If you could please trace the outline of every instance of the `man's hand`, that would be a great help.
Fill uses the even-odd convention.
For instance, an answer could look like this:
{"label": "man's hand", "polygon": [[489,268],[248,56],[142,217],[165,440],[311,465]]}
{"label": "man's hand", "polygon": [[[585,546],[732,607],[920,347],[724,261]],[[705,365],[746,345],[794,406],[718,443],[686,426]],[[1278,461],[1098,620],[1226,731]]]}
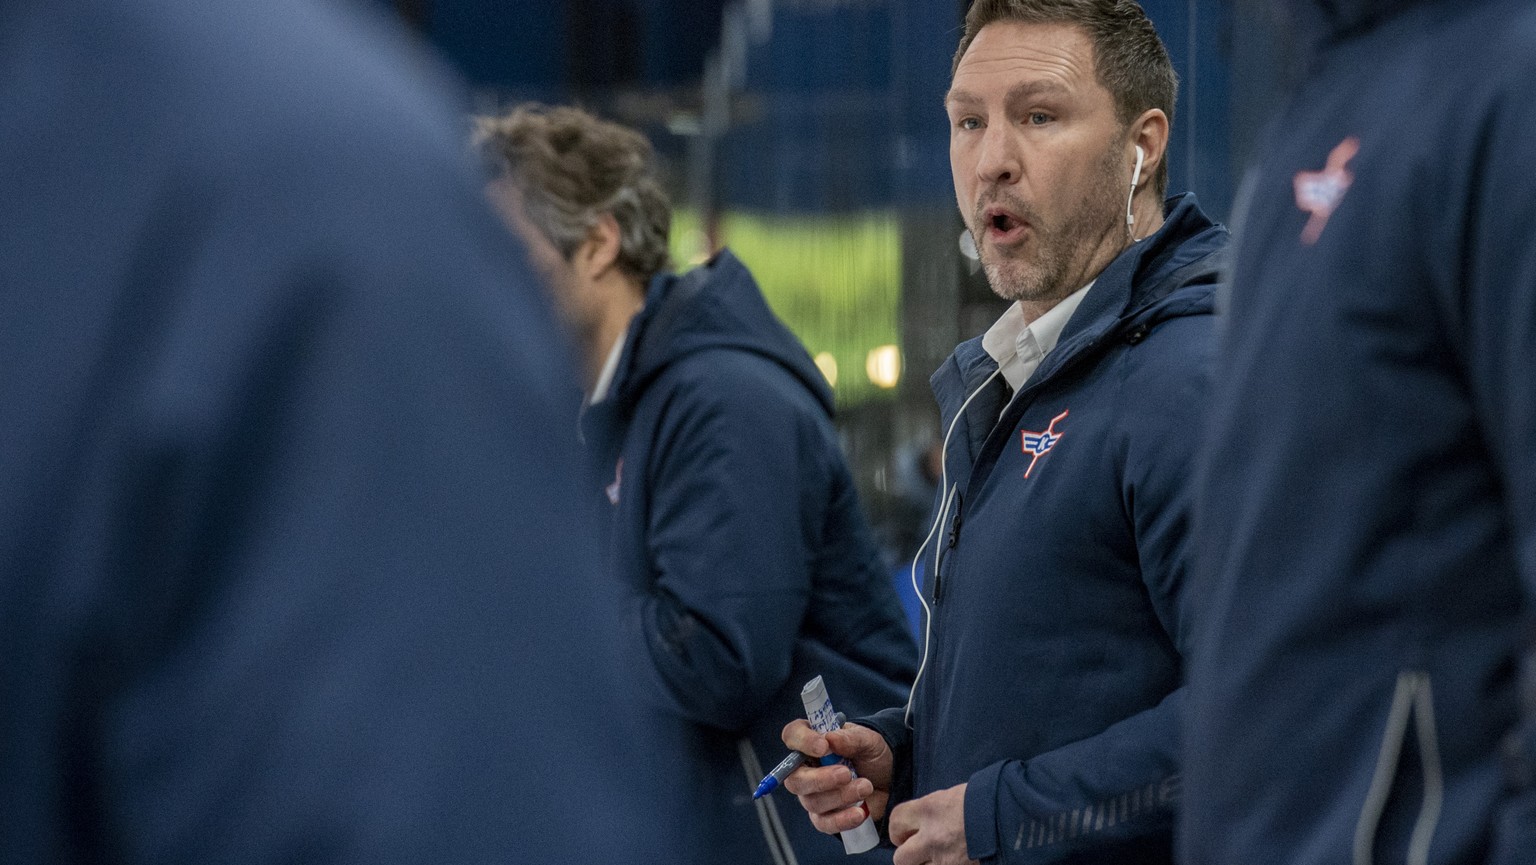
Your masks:
{"label": "man's hand", "polygon": [[890,840],[898,846],[893,859],[894,865],[920,865],[927,862],[936,865],[976,865],[968,856],[965,832],[964,811],[966,784],[961,784],[899,805],[893,810],[888,826]]}
{"label": "man's hand", "polygon": [[885,813],[893,769],[893,756],[883,737],[872,729],[856,725],[847,725],[822,737],[802,719],[791,722],[782,730],[781,738],[788,747],[815,758],[834,753],[849,760],[859,777],[854,778],[848,767],[843,765],[821,766],[810,763],[803,765],[785,779],[783,787],[797,796],[817,829],[825,834],[834,834],[854,828],[864,821],[866,813],[856,805],[863,800],[871,816],[878,819]]}

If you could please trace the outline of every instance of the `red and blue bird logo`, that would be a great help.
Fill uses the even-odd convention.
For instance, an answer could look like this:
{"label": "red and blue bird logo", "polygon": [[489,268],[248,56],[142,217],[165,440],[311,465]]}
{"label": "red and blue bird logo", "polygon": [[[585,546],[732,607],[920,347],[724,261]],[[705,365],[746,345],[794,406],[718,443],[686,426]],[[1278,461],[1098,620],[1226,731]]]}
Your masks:
{"label": "red and blue bird logo", "polygon": [[1040,432],[1022,431],[1022,452],[1031,457],[1030,463],[1024,474],[1024,478],[1029,478],[1032,471],[1039,459],[1050,451],[1063,437],[1064,433],[1056,431],[1056,425],[1069,415],[1069,411],[1065,410],[1051,420],[1046,430]]}

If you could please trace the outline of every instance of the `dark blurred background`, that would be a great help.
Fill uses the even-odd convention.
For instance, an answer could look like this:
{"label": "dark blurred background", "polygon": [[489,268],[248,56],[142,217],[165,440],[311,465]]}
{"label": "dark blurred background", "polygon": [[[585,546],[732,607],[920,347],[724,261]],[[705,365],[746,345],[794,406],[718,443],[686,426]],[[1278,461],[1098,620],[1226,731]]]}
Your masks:
{"label": "dark blurred background", "polygon": [[[926,379],[958,341],[983,331],[1004,307],[958,249],[959,221],[951,188],[942,98],[967,1],[959,0],[373,0],[385,5],[442,52],[472,84],[482,111],[524,100],[575,103],[647,131],[662,154],[678,209],[673,248],[680,269],[728,243],[754,271],[775,309],[799,335],[835,387],[845,448],[852,459],[866,503],[893,560],[910,555],[931,496],[921,457],[939,430]],[[1172,56],[1182,82],[1170,153],[1170,193],[1193,189],[1214,218],[1229,219],[1241,172],[1284,77],[1287,52],[1262,0],[1142,0]]]}

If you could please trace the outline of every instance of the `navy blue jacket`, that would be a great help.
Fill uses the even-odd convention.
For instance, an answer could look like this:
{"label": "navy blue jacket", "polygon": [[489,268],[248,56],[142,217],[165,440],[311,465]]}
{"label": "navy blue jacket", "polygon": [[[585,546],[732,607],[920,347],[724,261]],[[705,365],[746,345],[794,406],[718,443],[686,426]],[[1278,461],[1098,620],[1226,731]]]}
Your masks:
{"label": "navy blue jacket", "polygon": [[774,798],[762,799],[760,815],[749,797],[758,779],[782,757],[781,727],[804,713],[798,691],[813,676],[823,675],[835,707],[847,714],[870,712],[903,698],[916,667],[916,653],[894,591],[864,518],[831,421],[833,394],[804,349],[770,311],[749,272],[728,250],[683,276],[661,275],[652,280],[643,310],[632,323],[610,398],[589,408],[582,422],[591,450],[610,472],[612,563],[626,587],[625,639],[643,661],[640,674],[664,716],[673,719],[672,736],[658,743],[679,777],[657,785],[657,794],[686,800],[713,863],[770,863],[770,846],[788,836],[800,863],[846,861],[838,839],[817,833],[795,803],[781,820]]}
{"label": "navy blue jacket", "polygon": [[579,505],[582,458],[564,422],[566,348],[521,257],[483,201],[447,91],[416,80],[424,62],[397,37],[326,2],[204,0],[0,0],[0,515],[0,861],[12,865],[79,863],[588,863],[675,860],[652,800],[623,776],[648,772],[612,632],[589,624],[617,619],[617,593],[598,579],[591,510]]}
{"label": "navy blue jacket", "polygon": [[1259,155],[1241,225],[1197,526],[1202,540],[1197,578],[1212,602],[1191,658],[1184,852],[1190,865],[1260,862],[1281,865],[1363,862],[1529,863],[1536,859],[1535,739],[1516,737],[1518,661],[1536,594],[1536,150],[1536,7],[1527,0],[1338,0],[1314,4],[1293,0],[1295,19],[1316,25],[1309,68]]}
{"label": "navy blue jacket", "polygon": [[[1213,283],[1228,233],[1204,217],[1191,194],[1169,200],[1164,227],[1119,255],[1101,274],[1036,372],[1004,408],[1001,376],[972,400],[950,436],[945,465],[959,496],[939,535],[941,563],[925,591],[933,610],[930,653],[913,702],[909,732],[898,708],[866,720],[892,743],[900,774],[893,803],[966,782],[966,834],[970,857],[989,862],[1168,862],[1171,857],[1172,806],[1178,795],[1177,707],[1181,699],[1180,656],[1191,622],[1188,572],[1188,473],[1207,402]],[[998,368],[977,339],[962,344],[932,378],[946,431],[962,404]],[[1025,450],[1026,437],[1047,432],[1060,437],[1037,458]]]}

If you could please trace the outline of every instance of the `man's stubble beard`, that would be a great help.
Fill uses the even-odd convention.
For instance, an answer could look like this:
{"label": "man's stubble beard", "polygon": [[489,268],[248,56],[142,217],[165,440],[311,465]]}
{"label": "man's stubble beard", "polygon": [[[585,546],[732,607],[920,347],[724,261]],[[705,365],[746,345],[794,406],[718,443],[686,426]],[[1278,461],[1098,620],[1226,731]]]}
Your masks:
{"label": "man's stubble beard", "polygon": [[[990,286],[996,295],[1006,300],[1038,303],[1060,301],[1082,287],[1075,278],[1096,245],[1108,234],[1123,229],[1123,195],[1128,191],[1129,177],[1124,190],[1118,181],[1119,143],[1113,141],[1100,161],[1098,175],[1101,179],[1058,227],[1046,230],[1041,224],[1035,211],[1021,208],[1016,211],[1028,221],[1034,236],[1026,239],[1024,249],[1033,253],[1032,259],[994,256],[990,247],[977,243],[978,253]],[[1005,195],[983,198],[974,220],[977,226],[986,226],[979,212],[992,203],[1009,204]]]}

